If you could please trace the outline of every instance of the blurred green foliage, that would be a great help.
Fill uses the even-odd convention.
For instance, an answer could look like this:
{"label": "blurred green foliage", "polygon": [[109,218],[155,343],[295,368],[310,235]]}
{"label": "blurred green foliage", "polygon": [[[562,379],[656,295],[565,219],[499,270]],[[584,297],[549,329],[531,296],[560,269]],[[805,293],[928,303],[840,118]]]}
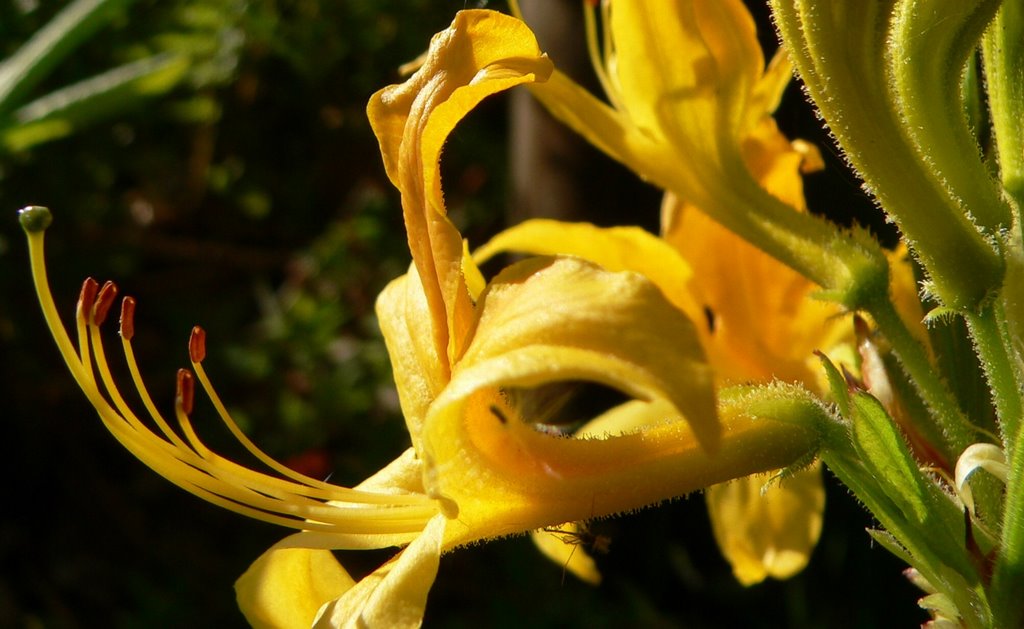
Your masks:
{"label": "blurred green foliage", "polygon": [[[409,261],[396,193],[387,181],[363,109],[371,93],[400,79],[395,68],[420,54],[432,34],[447,25],[464,0],[120,0],[90,29],[79,28],[44,73],[0,102],[0,205],[11,213],[0,225],[0,351],[5,453],[2,464],[8,498],[0,522],[0,627],[242,627],[230,585],[254,558],[287,532],[225,512],[178,490],[133,459],[106,432],[62,366],[36,307],[14,210],[28,204],[48,205],[55,212],[47,243],[52,284],[64,317],[71,318],[80,281],[87,275],[113,280],[139,300],[134,346],[154,395],[168,408],[192,323],[202,324],[209,334],[208,369],[231,411],[257,443],[282,460],[342,484],[356,483],[408,446],[373,308],[375,296]],[[503,541],[446,556],[428,606],[427,626],[630,626],[869,627],[914,622],[913,593],[885,552],[868,550],[863,511],[833,486],[823,543],[807,573],[792,581],[742,589],[714,547],[701,500],[689,500],[595,525],[613,537],[611,554],[597,558],[607,577],[599,590],[584,586],[540,558],[526,538]],[[504,209],[506,137],[504,101],[488,102],[462,125],[445,151],[444,176],[451,214],[475,244],[501,226]],[[68,4],[49,0],[19,0],[0,6],[0,57],[11,59]],[[114,70],[185,58],[187,67],[155,90],[102,92],[95,80]],[[234,457],[244,455],[217,423],[212,407],[199,403],[194,422],[212,446]],[[345,553],[345,563],[356,575],[370,571],[391,553]],[[84,98],[75,107],[31,108],[75,87]],[[26,135],[25,128],[55,119],[65,124]],[[854,597],[844,591],[850,582],[863,589]]]}

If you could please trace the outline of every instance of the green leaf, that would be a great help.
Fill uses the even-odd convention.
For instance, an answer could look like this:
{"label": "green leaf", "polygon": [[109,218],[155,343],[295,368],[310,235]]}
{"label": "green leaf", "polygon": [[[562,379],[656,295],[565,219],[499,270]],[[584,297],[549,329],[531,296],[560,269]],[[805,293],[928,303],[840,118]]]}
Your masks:
{"label": "green leaf", "polygon": [[40,30],[13,55],[0,64],[0,114],[8,112],[16,107],[23,96],[44,78],[58,63],[109,21],[134,0],[77,0],[67,6]]}
{"label": "green leaf", "polygon": [[158,55],[124,65],[51,93],[28,104],[14,113],[12,126],[4,130],[0,140],[7,151],[20,151],[42,142],[59,138],[98,119],[110,116],[114,112],[123,111],[139,104],[149,97],[162,94],[173,88],[185,75],[189,68],[189,61],[186,57],[170,55]]}

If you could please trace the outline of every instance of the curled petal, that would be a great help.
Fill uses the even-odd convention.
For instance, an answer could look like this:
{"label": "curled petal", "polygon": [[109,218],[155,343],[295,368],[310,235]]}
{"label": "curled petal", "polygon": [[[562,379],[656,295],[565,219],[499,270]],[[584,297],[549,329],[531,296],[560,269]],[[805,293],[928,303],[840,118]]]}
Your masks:
{"label": "curled petal", "polygon": [[446,368],[462,349],[452,341],[462,335],[449,333],[464,327],[472,317],[472,304],[463,274],[463,243],[461,235],[447,217],[441,189],[439,161],[443,144],[458,122],[486,97],[521,84],[546,80],[553,66],[541,52],[532,33],[520,21],[491,11],[465,11],[458,13],[451,27],[435,36],[421,68],[404,83],[387,87],[372,96],[367,113],[377,136],[389,178],[402,193],[402,204],[411,253],[423,284],[433,323],[433,339],[439,356],[446,359]]}
{"label": "curled petal", "polygon": [[1002,449],[995,445],[986,443],[977,443],[967,447],[958,460],[955,469],[955,479],[956,489],[960,496],[963,503],[972,514],[974,513],[974,505],[973,496],[969,483],[971,477],[978,469],[983,469],[1005,483],[1007,479],[1009,469]]}
{"label": "curled petal", "polygon": [[564,222],[547,219],[536,219],[523,222],[501,232],[474,253],[475,259],[482,262],[502,252],[528,253],[535,255],[572,255],[595,263],[610,271],[630,271],[642,274],[652,281],[673,304],[693,319],[702,317],[700,308],[685,289],[692,277],[690,266],[675,249],[663,240],[637,227],[617,227],[603,228],[587,223]]}
{"label": "curled petal", "polygon": [[546,382],[578,379],[593,380],[646,400],[669,399],[709,448],[714,448],[718,434],[711,373],[705,361],[692,322],[670,304],[651,281],[635,273],[611,273],[580,259],[535,258],[506,269],[493,281],[479,303],[482,309],[473,340],[459,364],[459,371],[443,396],[461,396],[461,387],[499,386],[533,386]]}
{"label": "curled petal", "polygon": [[[713,385],[691,323],[649,281],[634,273],[611,273],[580,259],[533,258],[510,267],[493,280],[478,305],[482,312],[472,340],[453,373],[452,380],[430,408],[423,435],[426,487],[429,495],[448,498],[457,505],[457,520],[450,526],[453,544],[543,527],[551,524],[619,512],[682,493],[668,481],[638,488],[634,463],[642,460],[658,468],[661,457],[680,449],[715,447],[719,437]],[[667,400],[666,408],[674,426],[658,440],[634,434],[624,441],[558,438],[536,432],[501,395],[500,387],[528,388],[564,380],[594,380],[640,399]]]}
{"label": "curled petal", "polygon": [[[452,381],[430,408],[423,432],[424,483],[429,495],[448,500],[451,521],[445,547],[565,522],[619,513],[729,479],[782,466],[813,449],[806,428],[744,418],[742,404],[728,407],[729,424],[722,435],[715,415],[713,385],[688,320],[648,281],[633,273],[610,273],[579,259],[531,260],[513,266],[497,277],[479,302],[482,313],[473,340],[453,373]],[[535,431],[502,396],[501,387],[530,387],[563,380],[588,380],[601,382],[659,406],[662,422],[649,417],[646,430],[602,438],[566,439]],[[727,437],[729,444],[712,453],[707,446]],[[784,458],[773,467],[767,459]]]}

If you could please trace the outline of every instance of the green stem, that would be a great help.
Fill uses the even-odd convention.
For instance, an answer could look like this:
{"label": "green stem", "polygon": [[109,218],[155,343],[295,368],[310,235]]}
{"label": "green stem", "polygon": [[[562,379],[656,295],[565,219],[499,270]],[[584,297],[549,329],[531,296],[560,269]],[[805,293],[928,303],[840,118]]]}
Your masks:
{"label": "green stem", "polygon": [[[808,92],[852,164],[896,224],[929,273],[933,291],[945,306],[958,310],[976,308],[1003,279],[1003,259],[954,196],[943,186],[925,155],[907,138],[904,116],[893,101],[886,53],[891,32],[890,21],[897,0],[865,0],[858,2],[816,2],[809,0],[771,0],[774,19]],[[991,222],[1002,224],[999,216]]]}
{"label": "green stem", "polygon": [[1024,384],[1009,352],[1013,351],[1010,340],[1004,332],[1005,317],[998,300],[976,312],[967,314],[966,319],[989,385],[999,421],[1004,451],[1009,465],[1002,528],[991,588],[991,599],[997,627],[1018,627],[1024,623],[1024,550],[1024,459],[1019,445]]}
{"label": "green stem", "polygon": [[992,126],[1002,182],[1005,189],[1016,202],[1015,214],[1019,224],[1020,210],[1024,202],[1024,129],[1020,122],[1024,117],[1024,5],[1018,2],[1004,2],[983,40],[983,54],[988,103],[991,114]]}
{"label": "green stem", "polygon": [[883,298],[870,301],[866,308],[882,333],[889,342],[911,381],[916,385],[918,393],[928,406],[935,426],[921,426],[925,435],[941,436],[942,442],[938,444],[949,461],[955,461],[959,455],[973,440],[969,425],[954,397],[940,377],[923,346],[910,332],[902,318],[898,314],[890,298],[886,294]]}
{"label": "green stem", "polygon": [[1000,427],[1004,448],[1008,459],[1014,456],[1020,423],[1022,407],[1021,399],[1022,383],[1018,381],[1018,376],[1009,353],[1010,349],[1009,340],[1002,334],[998,319],[998,306],[994,303],[985,306],[978,312],[967,313],[965,317],[988,382]]}
{"label": "green stem", "polygon": [[1001,538],[990,591],[990,600],[996,625],[1000,627],[1024,627],[1024,543],[1024,472],[1024,458],[1018,450],[1012,457],[1007,456],[1010,466],[1006,487],[1006,499]]}
{"label": "green stem", "polygon": [[1001,187],[993,178],[982,160],[976,137],[968,125],[963,107],[962,77],[967,63],[976,49],[982,34],[1000,6],[998,0],[949,3],[945,0],[900,0],[892,17],[887,54],[888,74],[893,86],[892,94],[901,113],[903,128],[910,143],[917,149],[936,185],[949,191],[956,204],[969,212],[972,219],[986,234],[994,234],[1010,225],[1012,212],[1002,195]]}

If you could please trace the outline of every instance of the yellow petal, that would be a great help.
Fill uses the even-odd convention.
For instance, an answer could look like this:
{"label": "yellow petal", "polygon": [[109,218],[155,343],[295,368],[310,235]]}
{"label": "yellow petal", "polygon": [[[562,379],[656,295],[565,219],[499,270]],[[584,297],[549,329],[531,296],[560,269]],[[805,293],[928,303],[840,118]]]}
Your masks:
{"label": "yellow petal", "polygon": [[323,606],[314,626],[318,628],[343,628],[384,627],[398,629],[412,629],[421,626],[428,593],[436,577],[446,522],[444,515],[438,515],[429,522],[422,534],[394,558],[363,579],[341,596]]}
{"label": "yellow petal", "polygon": [[655,283],[669,300],[692,319],[703,317],[700,308],[685,289],[692,276],[689,264],[665,241],[637,227],[621,227],[601,228],[588,223],[573,223],[544,219],[537,219],[524,222],[501,232],[473,254],[480,263],[502,252],[527,253],[537,255],[572,255],[595,263],[610,271],[630,271],[642,274]]}
{"label": "yellow petal", "polygon": [[476,262],[473,258],[469,251],[468,241],[464,241],[462,265],[463,273],[471,298],[476,302],[486,285],[486,280]]}
{"label": "yellow petal", "polygon": [[641,399],[669,399],[691,424],[697,436],[713,449],[718,433],[711,379],[692,322],[669,304],[659,290],[644,277],[634,273],[611,273],[581,259],[533,258],[508,268],[494,279],[480,300],[481,314],[472,341],[458,366],[459,378],[454,377],[444,395],[450,398],[462,395],[461,388],[479,389],[483,386],[535,386],[545,382],[584,379],[614,387]]}
{"label": "yellow petal", "polygon": [[741,398],[722,405],[719,411],[723,422],[722,447],[712,454],[703,449],[687,423],[679,420],[674,410],[660,418],[650,417],[644,429],[626,434],[576,439],[539,433],[506,408],[498,391],[483,389],[458,403],[448,403],[441,409],[435,429],[424,441],[433,455],[426,460],[425,484],[438,496],[447,499],[455,508],[444,547],[463,545],[481,539],[499,537],[548,526],[556,522],[585,520],[626,512],[727,480],[785,466],[817,448],[817,435],[815,427],[749,417],[749,404]]}
{"label": "yellow petal", "polygon": [[[699,445],[719,439],[712,386],[690,323],[649,281],[633,273],[611,273],[579,259],[532,259],[509,268],[494,280],[479,302],[482,313],[472,341],[453,372],[451,382],[431,406],[422,439],[427,494],[447,501],[452,519],[445,547],[550,525],[619,513],[712,484],[715,478],[732,478],[772,468],[764,454],[792,456],[812,448],[799,428],[781,448],[765,448],[777,427],[732,417],[730,444],[712,455]],[[563,439],[535,431],[502,396],[500,387],[526,388],[563,380],[588,380],[603,383],[640,399],[665,401],[663,421],[641,432],[611,438]],[[745,450],[759,431],[756,457]]]}
{"label": "yellow petal", "polygon": [[597,148],[628,167],[644,179],[664,188],[668,187],[673,181],[672,171],[676,157],[672,147],[661,137],[643,131],[623,112],[618,111],[596,98],[561,72],[555,71],[547,82],[531,85],[531,92],[556,118],[568,126]]}
{"label": "yellow petal", "polygon": [[574,433],[575,438],[596,437],[604,438],[637,432],[655,425],[679,420],[674,414],[676,409],[666,400],[643,401],[639,400],[632,400],[608,411],[586,423]]}
{"label": "yellow petal", "polygon": [[931,353],[932,349],[929,335],[924,323],[924,314],[912,261],[905,242],[901,242],[893,252],[887,252],[891,276],[891,290],[890,296],[898,313],[905,323],[913,336]]}
{"label": "yellow petal", "polygon": [[588,553],[581,540],[579,526],[573,523],[568,523],[555,527],[549,527],[531,532],[531,539],[543,555],[584,582],[595,586],[601,583],[601,575],[593,559]]}
{"label": "yellow petal", "polygon": [[755,87],[748,110],[751,119],[748,125],[752,126],[760,121],[761,117],[775,111],[779,106],[794,73],[792,62],[785,48],[780,47],[765,70],[763,75]]}
{"label": "yellow petal", "polygon": [[666,194],[665,208],[666,240],[677,248],[695,271],[688,289],[696,301],[707,310],[708,324],[700,328],[702,342],[712,366],[722,382],[766,382],[776,378],[789,382],[802,382],[812,386],[817,382],[817,369],[808,362],[815,350],[828,351],[853,336],[850,319],[838,317],[843,312],[838,306],[812,299],[817,287],[804,277],[738,237],[693,208],[681,204],[670,194]]}
{"label": "yellow petal", "polygon": [[388,494],[420,494],[424,493],[422,482],[422,463],[418,458],[414,448],[407,448],[399,457],[355,487],[356,490]]}
{"label": "yellow petal", "polygon": [[752,126],[741,142],[741,153],[745,164],[749,172],[766,191],[789,206],[802,211],[806,209],[806,205],[803,190],[802,170],[805,159],[805,155],[793,147],[792,143],[780,132],[774,119],[763,115],[757,124]]}
{"label": "yellow petal", "polygon": [[772,484],[762,493],[762,488],[769,479],[769,475],[756,475],[708,488],[707,501],[714,534],[721,550],[731,564],[736,577],[744,586],[758,583],[768,576],[779,579],[789,578],[804,568],[821,532],[825,497],[819,464]]}
{"label": "yellow petal", "polygon": [[691,0],[658,0],[653,2],[622,2],[611,7],[610,31],[614,47],[616,75],[621,92],[619,96],[630,116],[639,127],[665,137],[678,147],[703,138],[712,142],[724,133],[739,136],[749,97],[762,73],[763,59],[757,40],[753,19],[739,0],[703,2]]}
{"label": "yellow petal", "polygon": [[439,161],[443,144],[458,122],[484,98],[514,86],[546,79],[551,70],[551,62],[541,54],[532,33],[517,19],[489,11],[465,11],[458,13],[450,28],[434,36],[423,66],[403,84],[390,86],[374,94],[368,106],[368,115],[379,142],[388,175],[402,194],[402,205],[411,252],[423,286],[434,323],[433,338],[439,355],[447,358],[446,369],[461,349],[453,340],[463,336],[458,333],[472,318],[472,304],[462,273],[463,244],[461,235],[447,218],[441,189]]}
{"label": "yellow petal", "polygon": [[445,369],[446,357],[438,354],[438,348],[434,342],[434,330],[435,320],[431,317],[424,290],[415,267],[411,267],[407,274],[392,281],[379,295],[376,304],[376,313],[389,355],[401,407],[414,447],[418,449],[422,425],[429,405],[444,387],[449,379]]}
{"label": "yellow petal", "polygon": [[329,551],[316,549],[271,547],[237,580],[235,586],[238,603],[248,622],[257,629],[309,629],[322,604],[339,596],[353,586],[354,582]]}

